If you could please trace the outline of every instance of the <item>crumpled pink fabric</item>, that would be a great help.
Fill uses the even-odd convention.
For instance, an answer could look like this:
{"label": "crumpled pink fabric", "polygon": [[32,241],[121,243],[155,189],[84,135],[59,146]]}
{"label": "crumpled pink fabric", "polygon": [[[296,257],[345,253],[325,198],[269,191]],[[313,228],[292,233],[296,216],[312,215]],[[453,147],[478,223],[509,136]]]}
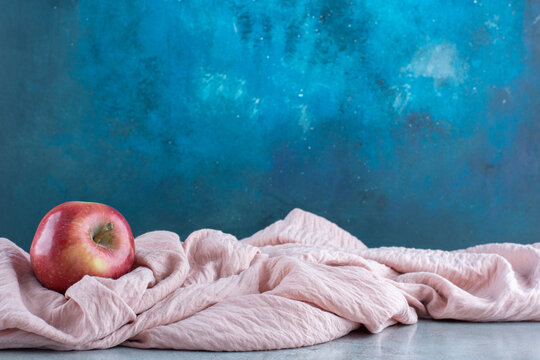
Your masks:
{"label": "crumpled pink fabric", "polygon": [[136,239],[136,264],[131,272],[116,280],[87,276],[67,290],[65,296],[42,287],[33,275],[28,254],[7,239],[0,239],[0,348],[36,347],[63,350],[101,349],[121,345],[130,347],[222,351],[241,351],[298,347],[325,342],[338,338],[362,326],[374,334],[395,323],[414,324],[419,317],[476,321],[540,321],[540,243],[525,245],[507,243],[483,245],[452,252],[394,247],[368,248],[358,239],[324,218],[295,208],[284,220],[278,221],[248,238],[238,241],[234,236],[215,230],[206,229],[195,231],[182,243],[175,233],[164,231],[146,233]]}

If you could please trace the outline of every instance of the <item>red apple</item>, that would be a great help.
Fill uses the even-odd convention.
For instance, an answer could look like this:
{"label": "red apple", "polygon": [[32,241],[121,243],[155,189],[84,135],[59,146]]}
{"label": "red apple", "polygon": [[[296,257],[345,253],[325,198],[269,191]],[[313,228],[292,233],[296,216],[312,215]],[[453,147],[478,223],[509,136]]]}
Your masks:
{"label": "red apple", "polygon": [[49,289],[63,293],[72,285],[78,281],[85,275],[97,276],[115,279],[130,271],[134,261],[135,251],[134,240],[131,229],[127,221],[118,211],[107,205],[93,202],[72,201],[61,204],[49,211],[41,221],[34,236],[30,251],[31,264],[34,272],[40,283]]}

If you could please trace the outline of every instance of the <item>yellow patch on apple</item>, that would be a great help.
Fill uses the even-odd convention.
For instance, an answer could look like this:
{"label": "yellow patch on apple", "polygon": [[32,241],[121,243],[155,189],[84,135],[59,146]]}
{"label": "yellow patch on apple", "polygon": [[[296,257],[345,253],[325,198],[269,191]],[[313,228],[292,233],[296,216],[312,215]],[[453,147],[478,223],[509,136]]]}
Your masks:
{"label": "yellow patch on apple", "polygon": [[106,261],[103,260],[98,258],[95,258],[91,260],[91,265],[96,272],[100,272],[101,273],[107,271],[109,268],[109,266]]}

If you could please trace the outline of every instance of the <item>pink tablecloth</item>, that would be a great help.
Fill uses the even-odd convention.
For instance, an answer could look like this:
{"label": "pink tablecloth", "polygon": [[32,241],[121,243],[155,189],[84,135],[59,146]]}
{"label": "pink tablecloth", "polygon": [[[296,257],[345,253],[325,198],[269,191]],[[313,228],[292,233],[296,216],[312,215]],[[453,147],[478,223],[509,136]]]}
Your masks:
{"label": "pink tablecloth", "polygon": [[394,247],[369,249],[358,239],[324,218],[296,208],[285,218],[243,240],[216,230],[206,229],[195,231],[182,244],[175,233],[164,231],[146,233],[136,239],[136,264],[131,272],[116,280],[87,276],[67,290],[65,296],[43,288],[33,275],[28,254],[7,239],[0,239],[0,348],[37,347],[64,350],[106,348],[118,345],[142,348],[192,349],[219,351],[235,351],[297,347],[324,342],[338,338],[361,326],[374,334],[395,323],[412,324],[420,317],[477,321],[540,321],[540,243],[525,245],[507,243],[484,245],[452,252]]}

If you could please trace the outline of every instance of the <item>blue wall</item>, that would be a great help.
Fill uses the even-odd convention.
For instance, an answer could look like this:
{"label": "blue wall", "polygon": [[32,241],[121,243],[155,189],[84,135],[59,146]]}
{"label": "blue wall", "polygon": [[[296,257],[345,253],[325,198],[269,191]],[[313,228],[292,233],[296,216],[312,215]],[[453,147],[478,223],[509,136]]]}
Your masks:
{"label": "blue wall", "polygon": [[453,249],[494,241],[537,242],[540,232],[540,10],[539,1],[361,1],[355,0],[89,1],[0,0],[0,200],[0,234],[28,249],[39,220],[52,207],[69,199],[109,203],[127,216],[136,236],[148,230],[169,229],[185,238],[191,231],[205,227],[220,229],[242,238],[280,218],[296,206],[329,218],[372,246],[393,245]]}

